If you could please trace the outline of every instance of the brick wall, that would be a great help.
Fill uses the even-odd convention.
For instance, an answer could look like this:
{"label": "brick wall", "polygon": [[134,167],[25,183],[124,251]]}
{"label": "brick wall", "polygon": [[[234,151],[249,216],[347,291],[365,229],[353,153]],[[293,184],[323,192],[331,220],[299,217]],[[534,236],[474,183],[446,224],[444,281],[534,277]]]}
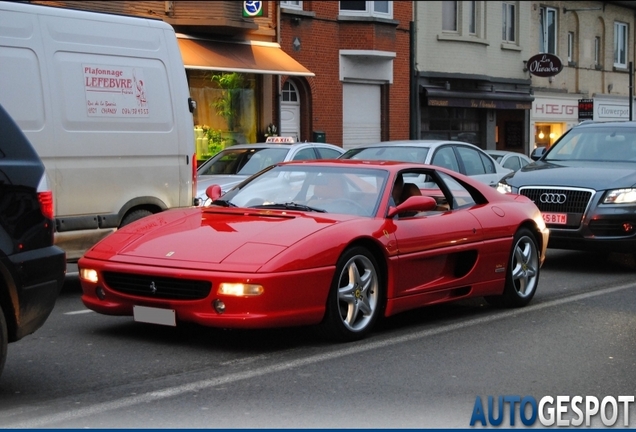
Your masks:
{"label": "brick wall", "polygon": [[[384,111],[382,139],[409,139],[409,92],[410,84],[409,63],[409,27],[412,16],[412,2],[393,2],[393,19],[398,25],[381,20],[366,20],[350,21],[338,20],[339,8],[339,1],[303,1],[303,14],[281,13],[280,43],[284,50],[316,75],[306,79],[307,85],[311,90],[311,118],[305,118],[302,127],[302,139],[311,139],[311,130],[325,131],[328,142],[342,146],[343,126],[343,116],[342,83],[339,78],[339,50],[373,50],[395,52],[396,56],[393,62],[393,83],[387,86],[388,108]],[[300,39],[300,49],[293,47],[294,38]]]}

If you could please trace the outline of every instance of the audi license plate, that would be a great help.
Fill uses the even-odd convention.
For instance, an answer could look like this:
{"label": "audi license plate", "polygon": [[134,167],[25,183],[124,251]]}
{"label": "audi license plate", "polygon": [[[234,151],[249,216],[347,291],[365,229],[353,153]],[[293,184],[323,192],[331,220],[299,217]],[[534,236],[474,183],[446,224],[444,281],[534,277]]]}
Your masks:
{"label": "audi license plate", "polygon": [[176,318],[174,310],[140,306],[133,306],[133,317],[135,321],[140,322],[163,325],[170,326],[176,326]]}
{"label": "audi license plate", "polygon": [[546,224],[550,224],[565,225],[567,222],[567,214],[565,213],[553,213],[543,212],[542,215],[544,220]]}

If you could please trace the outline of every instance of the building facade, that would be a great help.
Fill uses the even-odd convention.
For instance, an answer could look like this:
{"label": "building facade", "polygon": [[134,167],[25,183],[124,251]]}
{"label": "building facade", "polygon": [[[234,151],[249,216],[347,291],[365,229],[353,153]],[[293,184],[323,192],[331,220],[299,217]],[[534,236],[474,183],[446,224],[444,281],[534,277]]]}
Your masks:
{"label": "building facade", "polygon": [[[550,146],[565,132],[580,121],[587,119],[602,121],[617,120],[630,120],[630,96],[633,92],[633,76],[630,72],[630,64],[633,72],[634,48],[634,31],[636,3],[629,1],[602,2],[598,1],[533,1],[531,11],[531,54],[547,53],[559,56],[564,70],[552,77],[531,77],[535,97],[531,113],[531,147]],[[579,101],[586,101],[582,105],[579,111]],[[590,109],[584,110],[586,104]]]}
{"label": "building facade", "polygon": [[410,38],[410,27],[412,19],[412,2],[371,1],[281,1],[280,44],[286,52],[314,73],[314,77],[282,77],[281,123],[283,132],[299,130],[301,138],[308,137],[312,139],[323,136],[327,141],[347,148],[362,144],[384,140],[409,138]]}
{"label": "building facade", "polygon": [[164,20],[175,28],[184,60],[192,98],[198,103],[194,116],[198,138],[197,153],[203,158],[228,145],[263,141],[269,134],[290,135],[301,141],[324,141],[346,147],[374,141],[409,138],[410,26],[412,19],[412,2],[372,1],[271,1],[255,2],[233,1],[181,1],[35,1],[31,2],[51,6],[139,16]]}
{"label": "building facade", "polygon": [[524,68],[524,60],[530,56],[531,48],[529,43],[531,7],[530,1],[428,1],[414,3],[415,25],[414,69],[417,80],[416,97],[415,138],[460,140],[473,143],[484,149],[508,150],[527,153],[529,149],[530,112],[533,100],[530,75]]}

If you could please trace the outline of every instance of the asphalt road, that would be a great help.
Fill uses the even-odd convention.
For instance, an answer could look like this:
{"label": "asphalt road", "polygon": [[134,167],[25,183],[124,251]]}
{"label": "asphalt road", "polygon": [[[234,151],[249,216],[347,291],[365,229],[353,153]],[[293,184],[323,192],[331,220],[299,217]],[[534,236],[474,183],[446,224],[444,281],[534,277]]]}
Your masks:
{"label": "asphalt road", "polygon": [[[623,256],[603,256],[563,251],[549,251],[536,297],[527,308],[511,310],[492,309],[479,299],[419,309],[385,320],[367,340],[348,344],[329,344],[316,337],[310,328],[263,331],[230,331],[197,327],[172,328],[134,323],[131,318],[106,316],[87,311],[81,304],[78,281],[69,270],[69,279],[48,322],[34,334],[9,346],[9,356],[0,383],[0,426],[11,428],[405,428],[468,428],[478,396],[487,410],[487,397],[507,395],[532,396],[537,402],[546,396],[593,396],[599,399],[636,394],[636,297],[633,259]],[[636,427],[636,409],[633,402],[627,409],[628,425]],[[625,416],[621,405],[614,425],[622,427]],[[591,416],[591,426],[603,426],[600,416]],[[510,413],[506,408],[502,426],[510,427]],[[575,416],[571,409],[563,414],[563,422]],[[522,426],[517,412],[515,426]]]}

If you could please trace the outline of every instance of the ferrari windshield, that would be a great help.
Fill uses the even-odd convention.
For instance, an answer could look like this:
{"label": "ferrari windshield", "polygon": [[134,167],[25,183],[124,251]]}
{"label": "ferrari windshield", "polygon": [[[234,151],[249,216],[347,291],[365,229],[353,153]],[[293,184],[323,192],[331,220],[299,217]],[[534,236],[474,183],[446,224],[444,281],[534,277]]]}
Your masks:
{"label": "ferrari windshield", "polygon": [[242,207],[308,211],[349,214],[363,216],[372,216],[376,214],[381,196],[386,186],[388,172],[380,169],[348,167],[312,166],[303,164],[276,166],[236,188],[229,191],[222,197],[223,205]]}
{"label": "ferrari windshield", "polygon": [[624,161],[636,161],[636,128],[614,127],[602,127],[584,127],[572,129],[547,153],[543,160],[548,161],[611,161],[615,162]]}

